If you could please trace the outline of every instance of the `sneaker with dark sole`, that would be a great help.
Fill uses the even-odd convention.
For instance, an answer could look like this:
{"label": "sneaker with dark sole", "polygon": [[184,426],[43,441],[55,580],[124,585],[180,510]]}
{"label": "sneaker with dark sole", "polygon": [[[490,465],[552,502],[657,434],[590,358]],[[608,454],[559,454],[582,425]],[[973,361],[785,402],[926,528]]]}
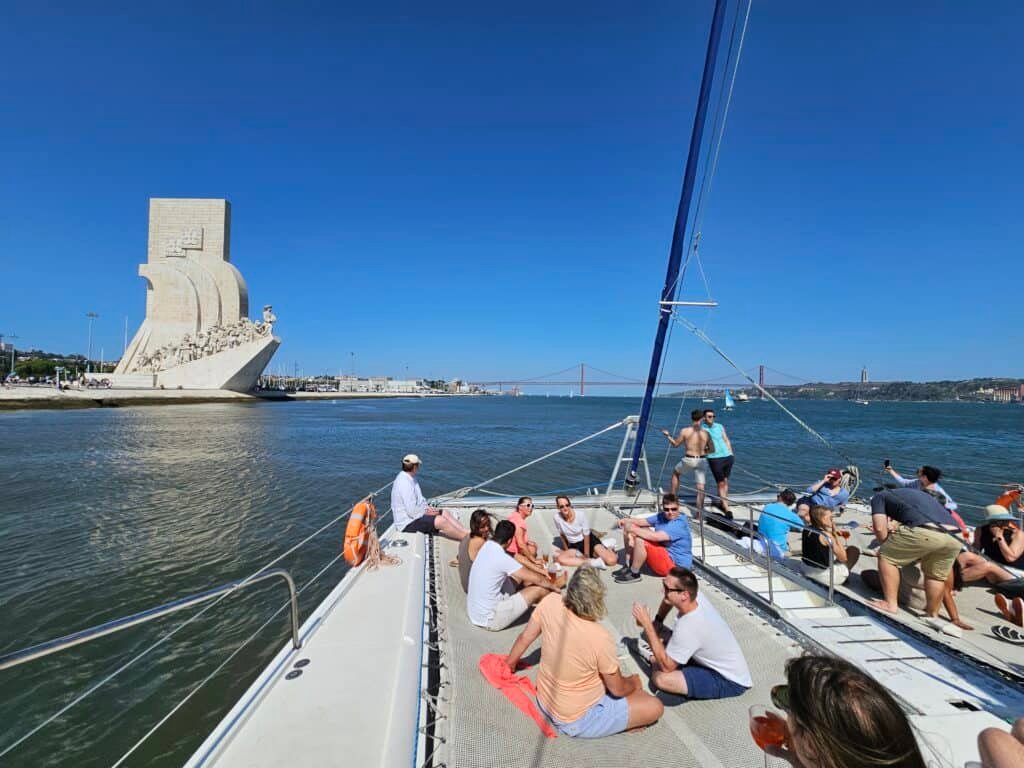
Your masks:
{"label": "sneaker with dark sole", "polygon": [[626,574],[630,570],[628,566],[622,566],[616,570],[611,573],[613,578],[618,578]]}
{"label": "sneaker with dark sole", "polygon": [[638,573],[634,573],[631,571],[627,570],[627,572],[621,576],[615,577],[615,581],[619,583],[633,583],[642,580],[642,576]]}

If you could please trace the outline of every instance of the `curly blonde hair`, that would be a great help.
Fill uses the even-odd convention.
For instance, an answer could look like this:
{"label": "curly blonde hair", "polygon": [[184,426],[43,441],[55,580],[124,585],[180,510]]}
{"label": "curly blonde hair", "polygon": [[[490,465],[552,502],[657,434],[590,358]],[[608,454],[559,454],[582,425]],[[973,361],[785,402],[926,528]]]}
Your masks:
{"label": "curly blonde hair", "polygon": [[563,599],[564,605],[573,613],[583,619],[594,621],[599,621],[604,618],[607,612],[605,601],[606,589],[600,578],[597,569],[589,565],[583,565],[577,569],[569,581]]}

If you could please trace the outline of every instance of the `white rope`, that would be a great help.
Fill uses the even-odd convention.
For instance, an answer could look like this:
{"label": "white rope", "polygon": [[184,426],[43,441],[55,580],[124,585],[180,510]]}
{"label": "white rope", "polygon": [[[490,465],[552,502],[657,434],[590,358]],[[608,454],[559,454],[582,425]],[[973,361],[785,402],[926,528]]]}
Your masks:
{"label": "white rope", "polygon": [[[350,514],[355,505],[339,515],[291,548],[253,572],[234,587],[217,598],[162,636],[138,654],[119,666],[109,674],[77,696],[22,736],[0,751],[1,758],[84,700],[175,635],[267,569],[274,565]],[[387,489],[393,482],[393,480],[370,495],[375,496]]]}
{"label": "white rope", "polygon": [[522,470],[572,448],[596,438],[625,424],[625,420],[621,420],[592,434],[525,463],[508,471],[493,477],[475,485],[466,487],[437,498],[439,504],[446,500],[462,497],[469,493]]}
{"label": "white rope", "polygon": [[848,462],[851,466],[856,466],[856,461],[845,453],[836,447],[832,443],[797,416],[743,370],[711,339],[699,328],[690,321],[673,311],[673,318],[684,325],[698,338],[706,343],[721,357],[732,366],[751,384],[766,397],[773,402],[793,419],[810,434],[818,439],[828,448]]}
{"label": "white rope", "polygon": [[[207,683],[214,677],[261,632],[291,604],[289,600],[279,608],[210,673],[201,681],[144,735],[113,764],[110,768],[117,768],[181,708]],[[345,553],[339,553],[297,591],[296,596],[300,595],[331,567],[343,557]]]}

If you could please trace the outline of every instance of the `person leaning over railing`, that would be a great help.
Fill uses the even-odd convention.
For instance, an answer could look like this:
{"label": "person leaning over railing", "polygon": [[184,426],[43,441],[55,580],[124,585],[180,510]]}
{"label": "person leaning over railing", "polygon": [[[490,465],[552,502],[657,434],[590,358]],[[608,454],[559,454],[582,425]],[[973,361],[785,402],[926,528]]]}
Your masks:
{"label": "person leaning over railing", "polygon": [[581,738],[597,738],[652,724],[660,718],[664,710],[662,702],[644,691],[639,675],[623,676],[620,669],[615,640],[600,622],[606,615],[605,588],[597,570],[587,564],[578,568],[569,582],[564,597],[549,595],[540,602],[527,625],[515,641],[507,658],[508,667],[514,672],[521,657],[538,637],[541,642],[541,653],[537,679],[537,700],[540,709],[561,734]]}
{"label": "person leaning over railing", "polygon": [[[844,538],[835,526],[831,509],[823,506],[813,506],[810,511],[811,526],[814,530],[802,530],[802,570],[805,576],[828,587],[829,582],[829,567],[833,569],[832,584],[837,585],[844,584],[848,579],[851,571],[860,556],[860,550],[854,546],[846,547]],[[830,564],[829,552],[830,548],[832,552],[832,559]]]}

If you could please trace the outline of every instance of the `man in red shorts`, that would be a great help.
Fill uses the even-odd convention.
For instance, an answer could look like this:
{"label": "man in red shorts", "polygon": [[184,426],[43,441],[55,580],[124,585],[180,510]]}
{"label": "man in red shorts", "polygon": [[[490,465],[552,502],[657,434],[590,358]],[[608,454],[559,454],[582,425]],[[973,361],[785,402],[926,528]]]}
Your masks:
{"label": "man in red shorts", "polygon": [[690,568],[692,564],[692,539],[688,520],[683,516],[678,498],[672,494],[666,494],[662,500],[662,511],[645,518],[625,518],[618,522],[623,530],[627,565],[612,574],[618,583],[629,583],[641,580],[640,571],[645,563],[657,575],[665,577],[674,566]]}

